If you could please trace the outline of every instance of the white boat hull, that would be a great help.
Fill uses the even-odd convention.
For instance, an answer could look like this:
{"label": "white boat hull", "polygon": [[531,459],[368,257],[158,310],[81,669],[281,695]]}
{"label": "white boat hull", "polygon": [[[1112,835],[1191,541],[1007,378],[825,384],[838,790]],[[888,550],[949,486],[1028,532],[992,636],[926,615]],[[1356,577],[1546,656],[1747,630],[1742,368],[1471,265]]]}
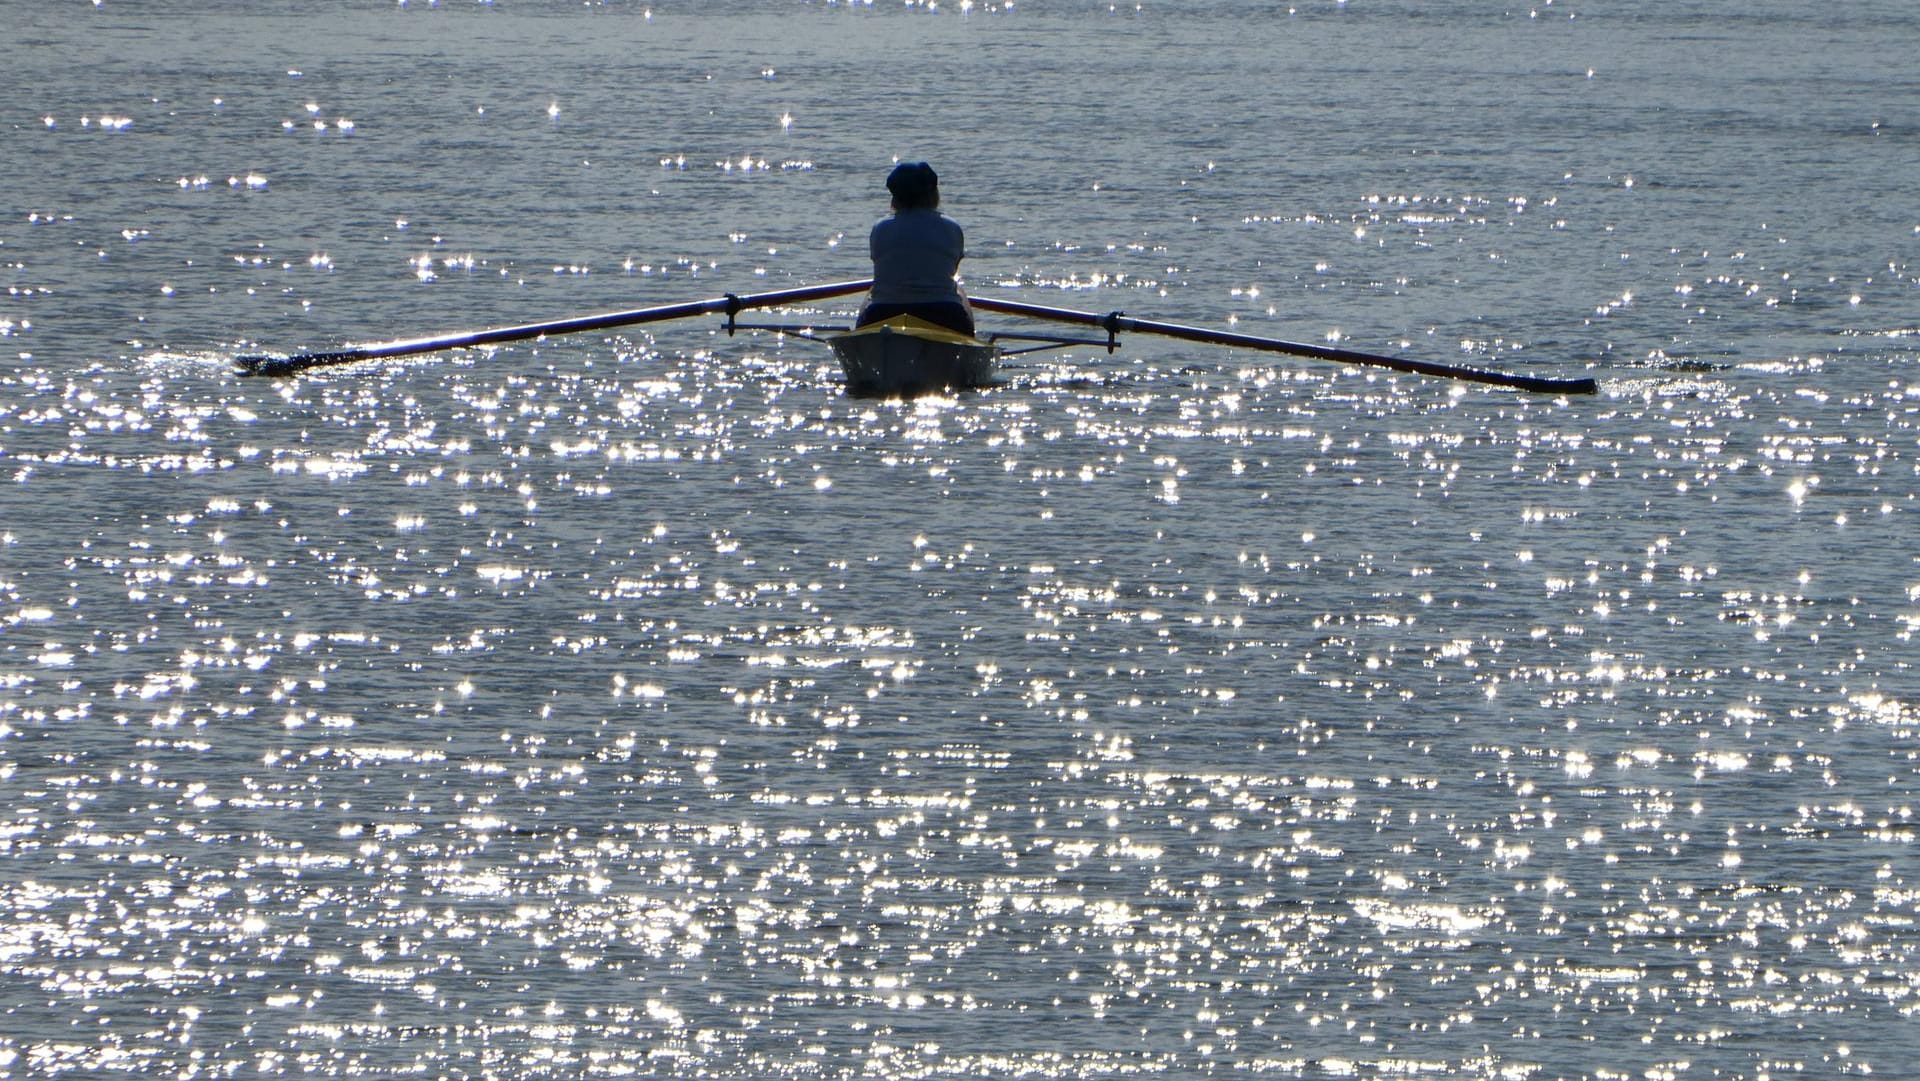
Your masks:
{"label": "white boat hull", "polygon": [[994,377],[1000,350],[992,343],[958,333],[911,316],[901,316],[828,337],[827,342],[842,365],[850,393],[866,395],[910,395],[949,389],[964,389],[988,385]]}

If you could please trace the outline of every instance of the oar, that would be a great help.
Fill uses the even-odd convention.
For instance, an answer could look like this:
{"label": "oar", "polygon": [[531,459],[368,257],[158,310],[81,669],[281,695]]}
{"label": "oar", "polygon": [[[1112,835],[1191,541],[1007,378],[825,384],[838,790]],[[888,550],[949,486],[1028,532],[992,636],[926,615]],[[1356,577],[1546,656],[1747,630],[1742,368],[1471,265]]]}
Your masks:
{"label": "oar", "polygon": [[872,280],[865,279],[756,294],[728,295],[698,301],[581,316],[553,321],[345,347],[341,350],[281,356],[259,355],[237,357],[238,370],[245,375],[282,376],[314,367],[532,339],[552,335],[585,332],[718,313],[732,314],[741,310],[803,303],[867,290]]}
{"label": "oar", "polygon": [[1101,327],[1111,335],[1123,332],[1149,333],[1202,343],[1298,355],[1347,363],[1361,364],[1432,376],[1451,378],[1550,393],[1595,394],[1598,386],[1592,378],[1560,378],[1510,374],[1281,340],[1191,326],[1132,318],[1117,311],[1107,315],[972,295],[968,301],[975,309]]}

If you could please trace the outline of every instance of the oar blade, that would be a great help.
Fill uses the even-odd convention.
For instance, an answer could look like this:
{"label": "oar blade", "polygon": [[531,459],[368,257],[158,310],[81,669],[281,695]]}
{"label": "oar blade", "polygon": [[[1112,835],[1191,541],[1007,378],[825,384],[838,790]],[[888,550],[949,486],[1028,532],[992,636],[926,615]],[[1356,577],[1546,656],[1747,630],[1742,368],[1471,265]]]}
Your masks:
{"label": "oar blade", "polygon": [[349,363],[370,359],[359,351],[345,351],[286,355],[244,355],[236,358],[235,365],[238,373],[245,376],[274,377],[288,376],[316,367]]}

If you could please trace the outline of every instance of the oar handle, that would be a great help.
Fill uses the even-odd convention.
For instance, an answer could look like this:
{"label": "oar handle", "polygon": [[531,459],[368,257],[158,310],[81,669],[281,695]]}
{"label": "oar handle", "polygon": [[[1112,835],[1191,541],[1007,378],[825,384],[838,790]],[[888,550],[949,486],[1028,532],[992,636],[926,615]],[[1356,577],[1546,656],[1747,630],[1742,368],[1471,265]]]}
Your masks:
{"label": "oar handle", "polygon": [[1103,314],[975,296],[968,298],[975,309],[1100,327],[1112,334],[1124,331],[1148,333],[1208,344],[1291,354],[1346,363],[1360,364],[1425,375],[1457,379],[1547,393],[1596,394],[1598,385],[1594,379],[1534,376],[1489,371],[1408,358],[1381,356],[1357,351],[1129,317],[1119,311]]}

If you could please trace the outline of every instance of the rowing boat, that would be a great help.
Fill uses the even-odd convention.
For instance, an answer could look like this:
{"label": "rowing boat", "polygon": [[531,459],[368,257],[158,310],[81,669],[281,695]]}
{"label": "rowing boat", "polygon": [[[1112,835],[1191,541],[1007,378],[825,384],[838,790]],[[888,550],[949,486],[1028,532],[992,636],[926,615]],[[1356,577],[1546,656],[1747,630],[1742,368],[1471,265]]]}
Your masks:
{"label": "rowing boat", "polygon": [[[841,363],[852,393],[892,395],[980,387],[992,382],[999,358],[1039,350],[1083,345],[1116,350],[1120,333],[1149,333],[1208,345],[1287,354],[1551,394],[1594,394],[1598,388],[1594,378],[1498,372],[1138,318],[1117,311],[1101,314],[988,297],[971,297],[974,310],[1099,329],[1105,337],[1066,337],[1048,334],[994,333],[983,336],[962,335],[908,315],[849,330],[810,324],[745,324],[737,321],[738,312],[754,308],[792,307],[870,289],[873,281],[866,279],[746,295],[729,294],[708,299],[541,322],[342,347],[315,353],[239,355],[235,367],[246,376],[288,376],[317,367],[546,338],[551,335],[588,332],[709,314],[726,314],[725,330],[772,330],[827,342]],[[1038,343],[1008,350],[999,344],[1009,339]]]}
{"label": "rowing boat", "polygon": [[845,371],[849,393],[860,395],[912,395],[947,389],[979,388],[992,382],[1001,350],[994,342],[956,332],[910,315],[902,315],[847,331],[822,336]]}

